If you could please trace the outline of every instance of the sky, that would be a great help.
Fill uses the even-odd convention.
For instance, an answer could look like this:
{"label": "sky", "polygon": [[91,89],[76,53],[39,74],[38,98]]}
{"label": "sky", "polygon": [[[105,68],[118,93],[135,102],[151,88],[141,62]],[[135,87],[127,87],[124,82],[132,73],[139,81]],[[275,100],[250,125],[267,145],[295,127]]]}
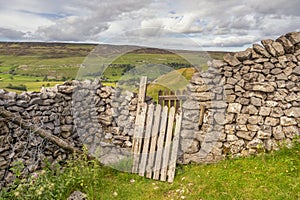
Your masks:
{"label": "sky", "polygon": [[79,0],[0,0],[0,41],[33,41],[56,42],[80,42],[136,45],[172,49],[211,50],[237,51],[242,50],[264,39],[275,39],[281,35],[294,31],[300,31],[300,0],[171,0],[91,0],[87,1]]}

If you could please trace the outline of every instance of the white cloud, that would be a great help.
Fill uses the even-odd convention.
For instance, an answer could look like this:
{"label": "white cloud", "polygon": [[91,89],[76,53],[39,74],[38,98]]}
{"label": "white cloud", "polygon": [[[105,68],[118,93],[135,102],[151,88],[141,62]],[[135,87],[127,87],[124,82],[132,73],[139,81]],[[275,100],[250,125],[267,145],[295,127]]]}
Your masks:
{"label": "white cloud", "polygon": [[[124,43],[157,46],[175,46],[179,48],[188,47],[188,43],[183,43],[185,38],[191,38],[204,47],[242,47],[259,40],[267,38],[274,38],[287,32],[299,30],[300,20],[300,5],[298,0],[275,0],[271,1],[265,0],[244,0],[240,1],[232,0],[225,1],[213,0],[203,0],[199,1],[191,0],[180,1],[176,0],[159,1],[155,0],[114,0],[92,0],[88,1],[74,0],[30,0],[26,1],[20,0],[12,0],[8,1],[0,0],[0,32],[7,30],[16,31],[14,35],[24,39],[55,41],[87,41],[102,42],[106,41]],[[191,43],[189,48],[196,48]]]}

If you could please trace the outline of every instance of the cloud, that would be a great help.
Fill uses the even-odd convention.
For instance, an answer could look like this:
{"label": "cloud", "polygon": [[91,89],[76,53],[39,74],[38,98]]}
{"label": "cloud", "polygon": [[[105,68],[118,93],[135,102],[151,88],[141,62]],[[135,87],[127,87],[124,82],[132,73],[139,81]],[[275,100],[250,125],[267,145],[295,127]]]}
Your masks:
{"label": "cloud", "polygon": [[[49,41],[77,41],[102,42],[134,44],[157,46],[175,46],[179,48],[188,46],[184,42],[185,38],[190,38],[196,41],[198,45],[205,47],[242,47],[266,38],[275,38],[287,32],[299,30],[300,24],[300,5],[297,0],[275,0],[271,1],[263,0],[243,0],[239,1],[233,0],[222,1],[216,0],[203,0],[199,1],[189,0],[182,1],[176,0],[159,1],[155,0],[117,0],[113,1],[107,0],[92,0],[88,1],[74,0],[29,0],[25,2],[21,0],[14,0],[6,1],[0,0],[0,23],[0,27],[25,34],[20,34],[20,39],[44,40]],[[191,44],[191,49],[195,46]]]}
{"label": "cloud", "polygon": [[9,39],[14,40],[18,40],[23,37],[24,37],[26,33],[19,31],[14,30],[5,28],[1,28],[0,26],[0,39],[8,40]]}

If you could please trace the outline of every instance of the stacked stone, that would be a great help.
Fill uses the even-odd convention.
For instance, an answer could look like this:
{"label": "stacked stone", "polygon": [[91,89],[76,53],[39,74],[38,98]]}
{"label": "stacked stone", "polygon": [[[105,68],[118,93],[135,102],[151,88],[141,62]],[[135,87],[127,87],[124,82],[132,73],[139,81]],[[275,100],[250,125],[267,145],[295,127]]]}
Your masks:
{"label": "stacked stone", "polygon": [[[181,143],[181,149],[183,154],[181,162],[184,163],[194,162],[201,163],[213,162],[223,158],[222,151],[223,142],[225,141],[225,133],[224,129],[225,117],[225,109],[227,105],[225,101],[223,88],[225,79],[218,68],[211,67],[205,72],[201,71],[194,74],[187,88],[188,90],[188,100],[183,103],[183,118],[180,145]],[[204,106],[205,110],[203,117],[200,115],[200,106]],[[220,66],[224,65],[226,63],[219,61],[214,61],[214,64]]]}
{"label": "stacked stone", "polygon": [[[195,74],[191,81],[189,88],[191,93],[189,101],[185,107],[187,115],[193,111],[193,118],[186,116],[184,120],[184,129],[190,128],[189,135],[185,129],[182,133],[183,139],[184,163],[191,162],[206,162],[215,161],[229,154],[235,156],[254,154],[263,151],[269,151],[278,149],[278,144],[282,143],[290,144],[293,139],[299,137],[300,105],[300,32],[293,32],[280,37],[276,40],[263,40],[262,45],[254,44],[253,47],[241,52],[225,55],[223,61],[214,60],[210,64],[209,70],[205,73],[199,73]],[[197,131],[188,120],[189,118],[196,122],[199,117],[199,105],[206,105],[206,116],[203,125]],[[212,135],[216,142],[210,152],[206,152],[206,157],[202,160],[204,154],[202,152],[203,146],[207,146],[206,137],[209,142]],[[185,143],[186,138],[193,138],[193,142],[191,141]],[[209,106],[214,104],[218,106],[214,109]],[[217,134],[210,134],[214,131],[218,131],[219,138]],[[222,95],[224,101],[218,102]],[[213,125],[213,131],[207,127]],[[222,113],[223,106],[227,109]],[[185,122],[189,125],[185,127]],[[223,89],[220,85],[224,84]]]}
{"label": "stacked stone", "polygon": [[[102,86],[100,82],[96,80],[94,81],[70,81],[52,88],[43,89],[41,92],[25,92],[21,94],[0,90],[0,106],[22,117],[25,121],[48,131],[66,141],[76,147],[81,148],[84,143],[89,147],[95,147],[106,144],[116,146],[122,148],[130,148],[135,118],[137,99],[133,93],[129,92],[122,93],[111,87]],[[67,152],[55,145],[40,137],[31,130],[24,130],[20,126],[0,117],[0,175],[2,186],[10,182],[14,177],[10,169],[16,162],[25,164],[24,174],[29,173],[41,168],[46,159],[53,164],[64,161],[69,156]]]}
{"label": "stacked stone", "polygon": [[[18,95],[12,92],[7,92],[1,89],[0,94],[0,103],[5,109],[23,118],[27,123],[31,123],[48,131],[72,143],[76,146],[79,146],[79,142],[73,141],[71,132],[72,130],[72,112],[70,111],[71,103],[71,97],[62,93],[57,93],[53,91],[45,93],[29,92]],[[6,119],[1,118],[3,128],[0,129],[1,140],[0,147],[0,158],[2,161],[0,172],[2,185],[4,185],[12,180],[14,177],[10,169],[17,163],[22,163],[25,167],[23,171],[24,174],[32,172],[37,169],[42,165],[42,161],[48,160],[49,162],[56,163],[66,159],[68,156],[66,152],[55,145],[48,142],[47,140],[37,136],[35,132],[31,130],[26,130]]]}
{"label": "stacked stone", "polygon": [[119,90],[114,94],[113,99],[111,104],[112,108],[112,115],[114,118],[114,123],[115,123],[113,127],[109,132],[113,133],[106,138],[108,139],[112,139],[112,143],[117,146],[120,147],[131,148],[132,144],[132,138],[134,130],[135,119],[137,106],[137,96],[133,93],[127,91],[122,94]]}

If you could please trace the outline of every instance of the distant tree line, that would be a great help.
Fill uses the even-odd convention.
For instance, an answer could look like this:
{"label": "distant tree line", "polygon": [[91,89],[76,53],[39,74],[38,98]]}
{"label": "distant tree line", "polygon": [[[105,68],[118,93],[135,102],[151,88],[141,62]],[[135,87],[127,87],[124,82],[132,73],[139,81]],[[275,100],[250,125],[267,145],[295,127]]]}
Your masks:
{"label": "distant tree line", "polygon": [[11,89],[25,91],[27,91],[27,89],[26,85],[22,84],[18,85],[12,85],[10,82],[6,88]]}
{"label": "distant tree line", "polygon": [[182,63],[172,62],[168,62],[170,63],[166,63],[164,64],[176,70],[178,69],[185,68],[191,68],[194,66],[189,63]]}

